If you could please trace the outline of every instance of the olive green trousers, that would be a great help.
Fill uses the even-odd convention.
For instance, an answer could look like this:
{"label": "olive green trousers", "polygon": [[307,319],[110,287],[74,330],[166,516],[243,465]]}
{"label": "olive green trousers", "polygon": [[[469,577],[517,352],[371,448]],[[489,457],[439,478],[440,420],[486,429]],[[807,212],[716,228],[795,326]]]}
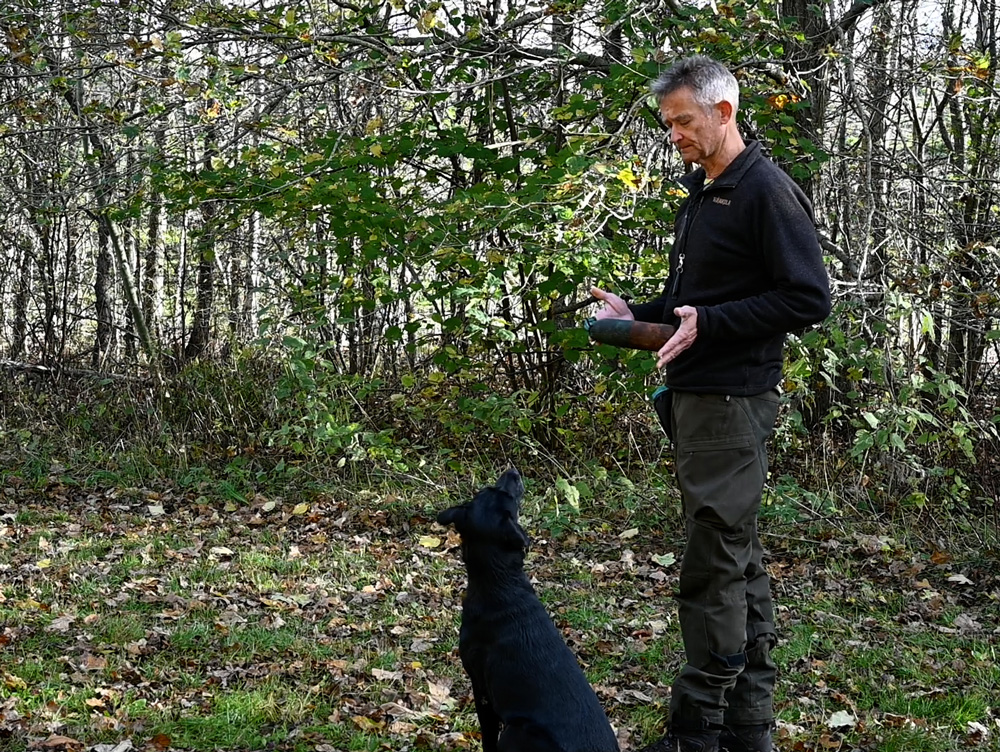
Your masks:
{"label": "olive green trousers", "polygon": [[670,722],[679,729],[766,723],[772,721],[776,668],[770,654],[776,640],[770,582],[762,563],[763,550],[758,537],[757,516],[768,468],[766,443],[773,430],[778,408],[777,390],[750,397],[699,394],[674,391],[671,413],[671,426],[675,444],[677,476],[683,500],[687,540],[680,571],[679,617],[687,661],[672,685]]}

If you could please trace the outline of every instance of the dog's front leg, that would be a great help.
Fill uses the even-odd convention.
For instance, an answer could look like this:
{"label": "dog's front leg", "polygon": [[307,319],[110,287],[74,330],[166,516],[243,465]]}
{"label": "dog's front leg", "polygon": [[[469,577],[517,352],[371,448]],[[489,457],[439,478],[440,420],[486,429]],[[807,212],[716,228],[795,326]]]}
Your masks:
{"label": "dog's front leg", "polygon": [[497,752],[500,732],[500,719],[489,702],[485,691],[480,687],[473,685],[473,693],[476,710],[481,729],[483,752]]}

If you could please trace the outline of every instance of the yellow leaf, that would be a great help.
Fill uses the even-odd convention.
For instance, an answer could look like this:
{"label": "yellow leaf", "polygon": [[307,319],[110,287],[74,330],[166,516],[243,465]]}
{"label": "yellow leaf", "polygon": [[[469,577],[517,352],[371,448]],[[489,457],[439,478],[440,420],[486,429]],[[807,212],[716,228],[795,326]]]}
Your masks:
{"label": "yellow leaf", "polygon": [[789,103],[790,99],[788,95],[784,94],[777,94],[768,98],[769,103],[776,109],[782,109]]}
{"label": "yellow leaf", "polygon": [[309,509],[309,504],[304,502],[296,505],[292,510],[292,514],[297,515],[302,515],[306,513]]}
{"label": "yellow leaf", "polygon": [[360,729],[368,731],[376,731],[383,727],[385,723],[378,722],[364,716],[357,715],[352,717],[352,720]]}
{"label": "yellow leaf", "polygon": [[383,153],[382,145],[375,143],[369,147],[369,151],[373,156],[377,157],[381,157]]}
{"label": "yellow leaf", "polygon": [[424,12],[418,21],[418,30],[424,33],[426,33],[438,25],[438,22],[435,11],[429,10]]}
{"label": "yellow leaf", "polygon": [[3,677],[4,686],[11,690],[25,690],[28,688],[26,682],[21,677],[4,672]]}
{"label": "yellow leaf", "polygon": [[52,563],[50,559],[46,558],[41,560],[36,563],[36,566],[40,569],[44,569],[50,567]]}
{"label": "yellow leaf", "polygon": [[419,545],[429,549],[436,548],[441,544],[440,538],[433,536],[422,536],[419,540]]}
{"label": "yellow leaf", "polygon": [[617,175],[618,179],[631,191],[637,191],[639,187],[638,179],[630,168],[623,168]]}

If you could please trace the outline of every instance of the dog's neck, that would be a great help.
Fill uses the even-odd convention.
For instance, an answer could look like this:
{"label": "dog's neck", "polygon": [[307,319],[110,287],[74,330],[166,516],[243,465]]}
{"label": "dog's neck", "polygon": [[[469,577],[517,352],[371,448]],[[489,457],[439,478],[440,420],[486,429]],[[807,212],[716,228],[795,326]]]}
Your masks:
{"label": "dog's neck", "polygon": [[512,592],[521,591],[526,587],[534,591],[523,569],[525,551],[521,550],[475,547],[465,547],[463,552],[468,578],[467,596],[482,593],[490,593],[492,598],[501,594],[508,590]]}

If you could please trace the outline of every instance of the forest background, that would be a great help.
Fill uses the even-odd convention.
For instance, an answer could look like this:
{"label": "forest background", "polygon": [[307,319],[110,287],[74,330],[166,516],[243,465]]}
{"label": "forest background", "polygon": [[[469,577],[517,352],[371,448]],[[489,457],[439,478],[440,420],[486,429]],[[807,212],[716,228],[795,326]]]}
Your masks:
{"label": "forest background", "polygon": [[429,513],[447,487],[460,496],[513,462],[532,480],[534,519],[553,537],[601,516],[602,494],[626,487],[634,499],[671,498],[670,460],[647,404],[658,379],[650,354],[593,345],[582,328],[591,283],[640,299],[657,294],[665,277],[682,165],[648,95],[649,82],[677,56],[701,51],[727,63],[741,83],[740,129],[758,140],[813,199],[835,300],[835,312],[823,325],[790,336],[767,505],[778,523],[852,521],[922,535],[934,549],[996,550],[1000,336],[1000,109],[997,0],[717,1],[647,0],[261,1],[167,0],[163,2],[18,0],[0,9],[0,454],[7,518],[16,522],[25,501],[134,492],[169,485],[179,506],[218,502],[231,511],[314,496],[334,487],[359,496],[385,486],[425,493]]}

